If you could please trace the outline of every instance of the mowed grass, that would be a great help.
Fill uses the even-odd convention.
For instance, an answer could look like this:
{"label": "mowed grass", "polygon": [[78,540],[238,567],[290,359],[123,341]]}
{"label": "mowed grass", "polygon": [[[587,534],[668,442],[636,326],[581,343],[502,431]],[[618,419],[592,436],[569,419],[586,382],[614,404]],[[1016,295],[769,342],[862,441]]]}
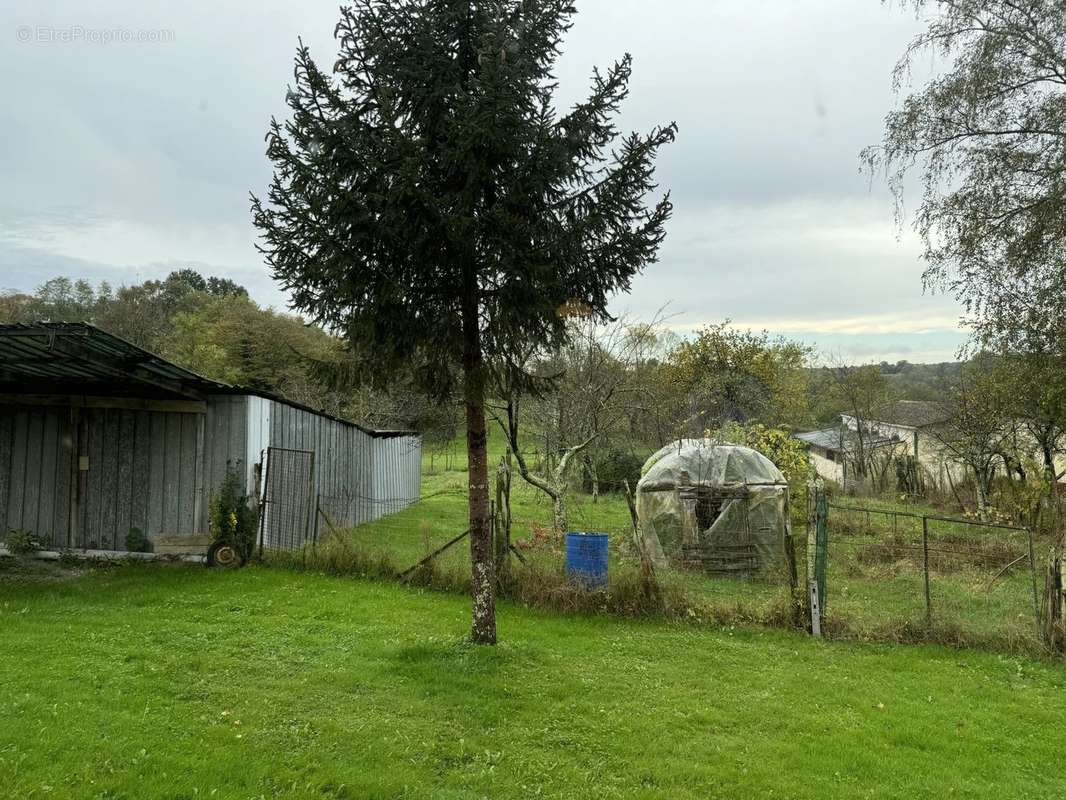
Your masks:
{"label": "mowed grass", "polygon": [[[450,444],[450,454],[446,457],[425,448],[422,461],[422,501],[403,511],[356,528],[353,533],[355,541],[372,552],[387,554],[399,570],[408,567],[468,529],[468,475],[464,441],[456,440]],[[617,564],[617,545],[630,534],[631,526],[629,511],[623,494],[606,492],[596,501],[579,491],[572,491],[568,497],[569,519],[573,530],[609,532],[615,545],[613,555]],[[513,521],[512,536],[515,541],[529,540],[536,528],[547,529],[551,527],[552,508],[548,497],[524,481],[515,470],[512,482],[511,506]],[[469,574],[469,544],[465,541],[445,552],[438,560],[441,568]],[[496,469],[507,447],[500,431],[489,428],[490,493],[494,499]],[[561,566],[562,553],[559,547],[556,552],[531,553],[528,557],[554,559]],[[531,467],[536,463],[534,457],[530,456]]]}
{"label": "mowed grass", "polygon": [[465,643],[470,603],[465,598],[370,582],[256,567],[234,572],[140,564],[53,581],[0,581],[0,798],[531,798],[764,798],[1062,797],[1066,784],[1061,734],[1066,725],[1065,668],[1020,658],[938,648],[818,642],[798,633],[703,627],[536,613],[503,602],[499,611],[500,647],[478,649]]}

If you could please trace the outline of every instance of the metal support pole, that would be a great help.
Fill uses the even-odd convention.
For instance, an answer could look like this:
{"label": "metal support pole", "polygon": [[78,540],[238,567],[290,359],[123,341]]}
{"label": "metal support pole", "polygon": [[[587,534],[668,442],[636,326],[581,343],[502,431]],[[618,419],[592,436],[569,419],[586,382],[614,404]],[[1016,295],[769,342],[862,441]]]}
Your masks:
{"label": "metal support pole", "polygon": [[1040,636],[1043,626],[1043,621],[1041,616],[1039,595],[1036,576],[1036,566],[1033,537],[1032,530],[1027,530],[1028,550],[1028,554],[1031,576],[1032,592],[1035,620],[1037,628],[1037,635]]}
{"label": "metal support pole", "polygon": [[928,517],[923,516],[923,557],[924,579],[927,624],[931,625],[932,621],[932,610],[930,580],[929,562]]}

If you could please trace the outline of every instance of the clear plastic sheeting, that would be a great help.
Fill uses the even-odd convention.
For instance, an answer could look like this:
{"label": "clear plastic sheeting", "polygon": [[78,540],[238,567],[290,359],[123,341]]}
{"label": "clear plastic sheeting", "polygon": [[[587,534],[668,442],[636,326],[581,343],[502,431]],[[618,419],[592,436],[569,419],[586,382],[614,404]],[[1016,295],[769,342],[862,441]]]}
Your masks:
{"label": "clear plastic sheeting", "polygon": [[672,443],[651,456],[645,464],[636,499],[641,535],[648,552],[659,565],[673,564],[722,576],[748,577],[785,567],[784,544],[789,527],[788,484],[781,472],[769,459],[752,449],[705,439],[686,439]]}

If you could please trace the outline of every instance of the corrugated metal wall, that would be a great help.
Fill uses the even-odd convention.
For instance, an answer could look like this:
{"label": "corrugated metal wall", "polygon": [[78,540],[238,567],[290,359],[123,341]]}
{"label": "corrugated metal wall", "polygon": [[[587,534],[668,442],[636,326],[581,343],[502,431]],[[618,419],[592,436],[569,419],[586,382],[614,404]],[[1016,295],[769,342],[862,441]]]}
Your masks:
{"label": "corrugated metal wall", "polygon": [[336,525],[353,525],[368,519],[366,499],[371,495],[370,481],[372,452],[371,437],[354,426],[275,401],[264,401],[265,405],[257,412],[269,414],[270,439],[269,446],[314,452],[313,494],[321,499],[321,505]]}
{"label": "corrugated metal wall", "polygon": [[269,427],[270,433],[269,446],[315,452],[313,486],[322,508],[336,525],[356,525],[401,510],[417,500],[420,492],[421,438],[416,436],[384,438],[374,437],[354,426],[276,401],[249,398],[260,402],[249,406],[249,431]]}
{"label": "corrugated metal wall", "polygon": [[397,436],[373,439],[374,455],[372,465],[372,495],[375,499],[376,518],[403,510],[417,501],[420,495],[421,461],[421,438],[416,436]]}

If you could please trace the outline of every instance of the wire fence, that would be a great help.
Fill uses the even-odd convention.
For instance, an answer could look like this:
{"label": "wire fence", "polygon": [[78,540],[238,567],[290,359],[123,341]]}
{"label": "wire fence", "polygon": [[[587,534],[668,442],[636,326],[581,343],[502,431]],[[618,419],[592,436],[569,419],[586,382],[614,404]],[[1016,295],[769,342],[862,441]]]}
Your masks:
{"label": "wire fence", "polygon": [[[932,641],[1013,651],[1044,651],[1050,592],[1044,587],[1046,546],[1024,528],[964,519],[833,501],[826,503],[825,568],[819,593],[823,635],[893,641]],[[281,550],[314,546],[331,537],[359,550],[376,564],[380,573],[400,578],[427,564],[460,577],[450,585],[457,586],[469,577],[470,554],[466,531],[466,490],[462,485],[445,484],[451,488],[414,497],[384,499],[351,494],[316,497],[309,538],[281,538]],[[681,588],[695,614],[708,618],[780,625],[810,625],[810,600],[802,582],[809,581],[808,539],[802,522],[805,497],[799,497],[791,535],[780,546],[790,551],[784,561],[790,568],[741,577],[716,576],[690,563],[671,563],[656,570],[657,580]],[[512,559],[519,568],[531,565],[565,573],[565,541],[553,528],[551,501],[539,494],[527,493],[519,508],[512,509],[511,534],[499,557]],[[569,531],[607,532],[610,542],[610,580],[639,564],[640,555],[627,506],[575,495],[569,510]]]}
{"label": "wire fence", "polygon": [[962,644],[992,642],[1014,649],[1039,649],[1043,641],[1040,581],[1032,532],[1024,528],[970,519],[921,514],[836,503],[827,504],[827,566],[824,589],[820,596],[821,612],[829,629],[905,639],[925,638]]}

